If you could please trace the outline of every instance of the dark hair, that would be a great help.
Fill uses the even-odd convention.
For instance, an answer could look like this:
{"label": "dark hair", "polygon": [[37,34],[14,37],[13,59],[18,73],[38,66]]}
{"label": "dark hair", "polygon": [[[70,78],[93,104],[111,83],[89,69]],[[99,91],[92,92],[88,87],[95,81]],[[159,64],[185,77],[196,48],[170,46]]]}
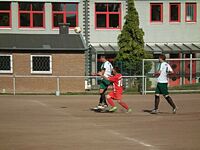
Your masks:
{"label": "dark hair", "polygon": [[162,54],[158,57],[161,58],[163,60],[167,59],[165,58],[167,57],[163,54]]}
{"label": "dark hair", "polygon": [[107,59],[106,55],[104,54],[103,54],[99,56],[101,57],[99,58],[103,58]]}

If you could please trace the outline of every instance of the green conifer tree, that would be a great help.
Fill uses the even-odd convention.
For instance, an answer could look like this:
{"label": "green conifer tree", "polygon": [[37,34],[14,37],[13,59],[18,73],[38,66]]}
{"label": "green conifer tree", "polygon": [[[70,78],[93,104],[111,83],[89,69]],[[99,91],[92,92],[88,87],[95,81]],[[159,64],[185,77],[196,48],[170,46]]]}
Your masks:
{"label": "green conifer tree", "polygon": [[[128,75],[141,75],[142,73],[142,59],[150,58],[153,56],[144,50],[144,40],[143,38],[144,34],[143,30],[139,27],[139,18],[138,13],[135,7],[134,0],[128,0],[128,11],[126,16],[125,17],[125,22],[122,30],[120,36],[119,34],[118,39],[119,53],[117,54],[116,61],[118,62],[122,62],[124,67],[123,70],[125,69],[127,70],[131,70],[129,74],[128,72]],[[145,72],[149,71],[150,69],[150,64],[146,64],[145,67]]]}

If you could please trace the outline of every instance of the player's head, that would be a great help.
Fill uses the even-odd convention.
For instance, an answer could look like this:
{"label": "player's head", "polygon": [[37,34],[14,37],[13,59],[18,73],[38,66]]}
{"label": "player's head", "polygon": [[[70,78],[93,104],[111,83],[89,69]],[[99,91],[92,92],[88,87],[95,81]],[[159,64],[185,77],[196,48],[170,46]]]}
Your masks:
{"label": "player's head", "polygon": [[114,67],[112,71],[113,75],[118,74],[116,73],[120,73],[120,68],[118,67]]}
{"label": "player's head", "polygon": [[159,57],[159,61],[162,62],[166,60],[166,56],[163,54],[162,53]]}
{"label": "player's head", "polygon": [[105,55],[101,55],[100,58],[101,62],[106,62],[107,60]]}

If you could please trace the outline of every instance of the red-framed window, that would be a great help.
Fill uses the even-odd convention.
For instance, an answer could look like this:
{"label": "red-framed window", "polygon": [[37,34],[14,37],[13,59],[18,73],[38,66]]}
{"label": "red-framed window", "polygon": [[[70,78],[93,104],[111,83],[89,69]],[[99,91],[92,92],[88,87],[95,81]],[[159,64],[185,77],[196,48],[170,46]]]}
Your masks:
{"label": "red-framed window", "polygon": [[95,28],[98,29],[121,29],[121,3],[95,3]]}
{"label": "red-framed window", "polygon": [[70,24],[69,27],[77,27],[78,25],[78,3],[52,3],[52,24],[53,28],[57,28],[59,27],[59,23],[68,23]]}
{"label": "red-framed window", "polygon": [[11,3],[9,2],[0,2],[0,28],[2,28],[7,27],[5,28],[11,27]]}
{"label": "red-framed window", "polygon": [[170,3],[169,6],[169,10],[170,8],[169,13],[170,13],[169,16],[169,21],[172,22],[180,22],[181,20],[181,7],[180,3]]}
{"label": "red-framed window", "polygon": [[163,22],[163,3],[151,3],[150,6],[150,22]]}
{"label": "red-framed window", "polygon": [[20,1],[18,10],[19,14],[19,28],[45,28],[45,12],[44,3],[38,2],[31,3],[27,2],[21,2]]}
{"label": "red-framed window", "polygon": [[186,3],[185,6],[185,21],[188,22],[196,22],[197,14],[197,7],[196,3]]}

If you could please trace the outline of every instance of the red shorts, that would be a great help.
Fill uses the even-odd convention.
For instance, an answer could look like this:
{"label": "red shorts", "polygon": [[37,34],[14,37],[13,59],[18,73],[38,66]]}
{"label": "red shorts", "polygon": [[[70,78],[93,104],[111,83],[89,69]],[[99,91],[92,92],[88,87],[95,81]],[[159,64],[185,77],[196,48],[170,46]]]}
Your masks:
{"label": "red shorts", "polygon": [[117,100],[121,100],[122,98],[122,93],[118,93],[110,92],[108,95],[113,99]]}

